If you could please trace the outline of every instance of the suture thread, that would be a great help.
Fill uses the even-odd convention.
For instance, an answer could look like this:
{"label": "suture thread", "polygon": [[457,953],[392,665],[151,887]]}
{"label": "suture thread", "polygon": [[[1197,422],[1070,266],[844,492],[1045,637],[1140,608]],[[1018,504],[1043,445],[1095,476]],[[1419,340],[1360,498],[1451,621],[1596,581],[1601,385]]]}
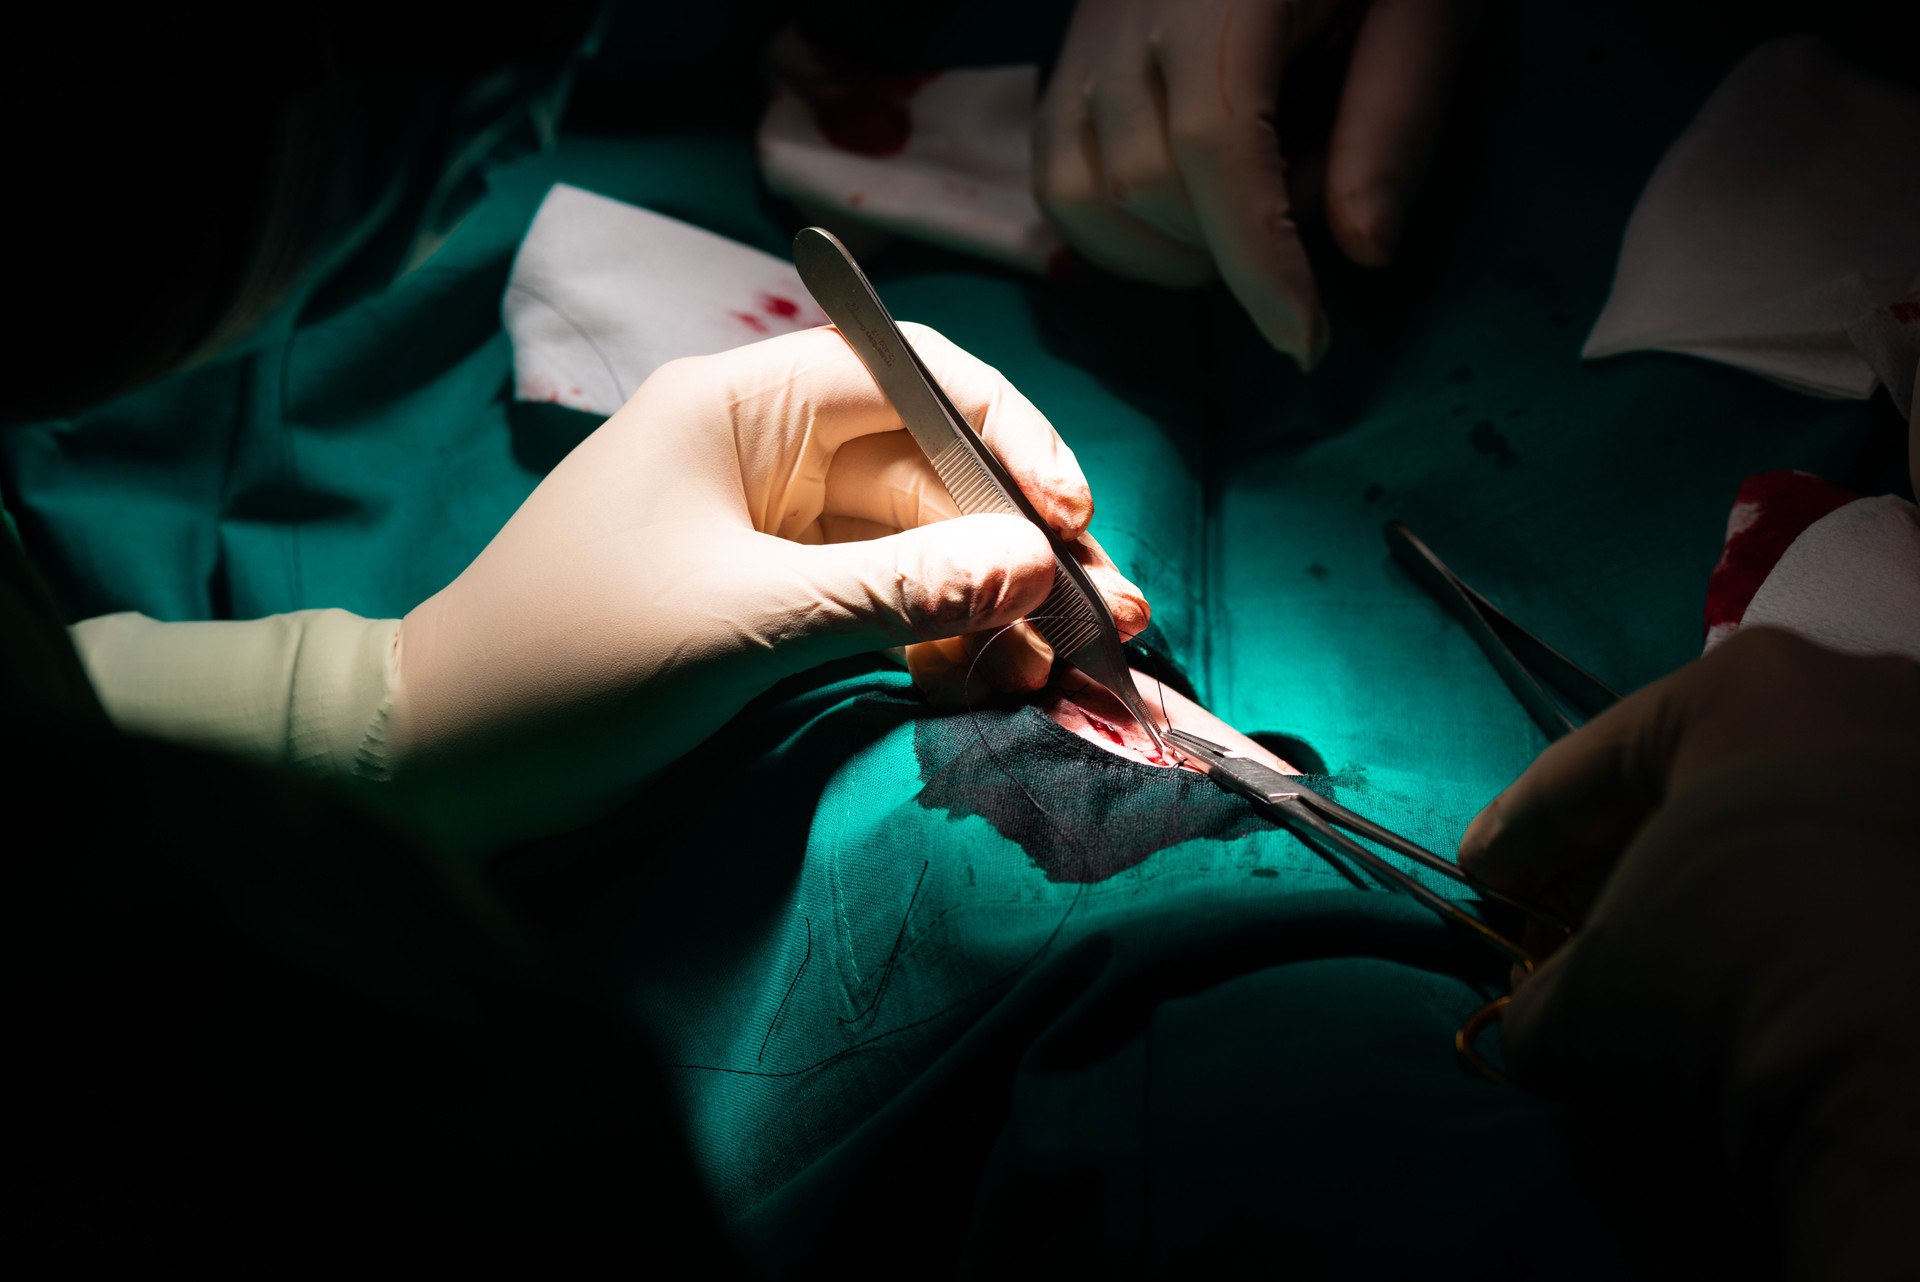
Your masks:
{"label": "suture thread", "polygon": [[795,991],[811,960],[813,945],[810,916],[805,918],[806,934],[805,954],[771,1020],[757,1058],[756,1063],[763,1062],[770,1041]]}

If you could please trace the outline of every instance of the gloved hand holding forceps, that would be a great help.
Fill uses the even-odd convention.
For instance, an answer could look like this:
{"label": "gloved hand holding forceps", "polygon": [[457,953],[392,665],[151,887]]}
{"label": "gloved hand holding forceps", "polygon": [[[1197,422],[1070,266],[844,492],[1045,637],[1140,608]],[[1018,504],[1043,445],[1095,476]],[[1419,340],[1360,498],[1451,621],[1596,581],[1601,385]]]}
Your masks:
{"label": "gloved hand holding forceps", "polygon": [[[169,737],[188,723],[203,743],[280,756],[279,728],[208,722],[206,694],[255,673],[268,709],[293,707],[286,720],[332,722],[332,772],[391,776],[436,813],[453,812],[490,840],[563,827],[595,815],[656,769],[680,757],[781,677],[850,654],[904,646],[908,668],[938,702],[958,707],[990,690],[1031,691],[1046,683],[1053,656],[1021,619],[1044,600],[1052,584],[1053,553],[1037,529],[1016,517],[959,516],[944,488],[839,333],[824,327],[665,366],[553,471],[466,571],[401,620],[359,620],[338,611],[309,611],[268,620],[168,625],[126,614],[83,622],[74,633],[109,712],[123,725]],[[1148,605],[1086,532],[1094,503],[1076,460],[1043,416],[995,371],[925,327],[913,326],[915,347],[1058,535],[1069,542],[1127,635],[1146,626]],[[286,660],[247,661],[263,649]]]}

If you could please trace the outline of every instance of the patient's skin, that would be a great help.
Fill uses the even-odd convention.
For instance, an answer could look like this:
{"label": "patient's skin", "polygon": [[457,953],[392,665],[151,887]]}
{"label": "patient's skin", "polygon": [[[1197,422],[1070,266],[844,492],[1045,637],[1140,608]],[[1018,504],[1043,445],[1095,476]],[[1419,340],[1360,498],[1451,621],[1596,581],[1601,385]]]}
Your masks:
{"label": "patient's skin", "polygon": [[[1062,679],[1043,705],[1043,711],[1058,725],[1122,758],[1159,766],[1195,768],[1161,753],[1136,720],[1115,695],[1072,670],[1065,670]],[[1160,726],[1172,725],[1215,742],[1231,752],[1251,758],[1287,774],[1301,772],[1203,708],[1136,669],[1135,686]]]}

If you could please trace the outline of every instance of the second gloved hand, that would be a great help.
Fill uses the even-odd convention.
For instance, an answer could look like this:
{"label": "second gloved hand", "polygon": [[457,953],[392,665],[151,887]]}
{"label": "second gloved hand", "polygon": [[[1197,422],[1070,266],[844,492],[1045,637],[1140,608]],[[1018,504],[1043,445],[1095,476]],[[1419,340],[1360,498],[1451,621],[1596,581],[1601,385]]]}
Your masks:
{"label": "second gloved hand", "polygon": [[1471,824],[1460,846],[1460,865],[1493,887],[1574,921],[1578,930],[1516,992],[1501,1029],[1509,1066],[1521,1083],[1570,1093],[1651,1158],[1726,1188],[1785,1278],[1911,1278],[1914,1210],[1920,1207],[1920,943],[1920,666],[1905,657],[1841,655],[1786,632],[1749,626],[1703,658],[1632,695],[1553,745]]}
{"label": "second gloved hand", "polygon": [[[1012,625],[1046,598],[1054,578],[1051,551],[1041,532],[1014,516],[962,516],[885,398],[836,331],[822,328],[665,366],[545,479],[485,550],[454,582],[407,615],[401,629],[394,721],[402,741],[398,774],[464,815],[456,839],[501,838],[564,827],[603,809],[629,786],[695,746],[778,679],[829,660],[903,645],[922,684],[940,687],[969,650],[935,642]],[[1084,533],[1093,505],[1081,468],[1043,416],[996,372],[929,329],[904,326],[932,374],[992,447],[1052,528],[1078,547],[1126,632],[1145,625],[1146,604]],[[1002,689],[1037,689],[1052,657],[1024,624],[986,650],[979,670]]]}
{"label": "second gloved hand", "polygon": [[1299,155],[1282,155],[1282,114],[1301,114],[1300,87],[1324,78],[1342,57],[1326,36],[1353,29],[1330,136],[1302,144],[1325,155],[1325,210],[1334,238],[1348,258],[1373,267],[1386,263],[1396,247],[1406,210],[1436,152],[1445,106],[1478,19],[1476,0],[1080,0],[1036,120],[1034,177],[1037,199],[1070,244],[1098,264],[1123,276],[1178,287],[1221,277],[1270,343],[1310,369],[1324,354],[1329,332],[1313,271],[1295,225]]}

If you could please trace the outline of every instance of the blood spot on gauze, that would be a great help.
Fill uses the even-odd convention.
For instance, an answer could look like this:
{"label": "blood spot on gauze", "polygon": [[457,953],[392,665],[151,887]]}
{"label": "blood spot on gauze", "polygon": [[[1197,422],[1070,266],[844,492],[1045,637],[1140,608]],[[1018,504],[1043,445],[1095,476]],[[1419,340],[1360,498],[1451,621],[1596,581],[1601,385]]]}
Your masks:
{"label": "blood spot on gauze", "polygon": [[741,311],[732,311],[730,316],[755,333],[764,334],[769,333],[769,328],[766,322],[759,316],[749,312]]}
{"label": "blood spot on gauze", "polygon": [[820,132],[836,147],[855,154],[878,158],[890,157],[904,150],[911,133],[910,116],[904,107],[893,103],[841,99],[811,104]]}
{"label": "blood spot on gauze", "polygon": [[758,313],[735,312],[741,319],[754,314],[759,332],[771,332],[819,327],[831,323],[817,307],[805,306],[789,297],[770,293],[760,293],[755,300]]}
{"label": "blood spot on gauze", "polygon": [[1758,590],[1796,538],[1815,522],[1860,496],[1805,472],[1783,471],[1751,475],[1743,481],[1729,515],[1722,553],[1710,576],[1704,609],[1704,632],[1709,647],[1734,633]]}
{"label": "blood spot on gauze", "polygon": [[517,389],[517,398],[523,402],[536,403],[558,403],[561,399],[558,387],[551,377],[540,373],[530,373],[520,378]]}
{"label": "blood spot on gauze", "polygon": [[810,91],[806,98],[817,128],[830,145],[853,154],[875,158],[893,157],[906,149],[913,130],[909,102],[937,73],[886,75],[870,73],[842,59],[831,58],[822,52],[823,61],[829,61],[834,80]]}

